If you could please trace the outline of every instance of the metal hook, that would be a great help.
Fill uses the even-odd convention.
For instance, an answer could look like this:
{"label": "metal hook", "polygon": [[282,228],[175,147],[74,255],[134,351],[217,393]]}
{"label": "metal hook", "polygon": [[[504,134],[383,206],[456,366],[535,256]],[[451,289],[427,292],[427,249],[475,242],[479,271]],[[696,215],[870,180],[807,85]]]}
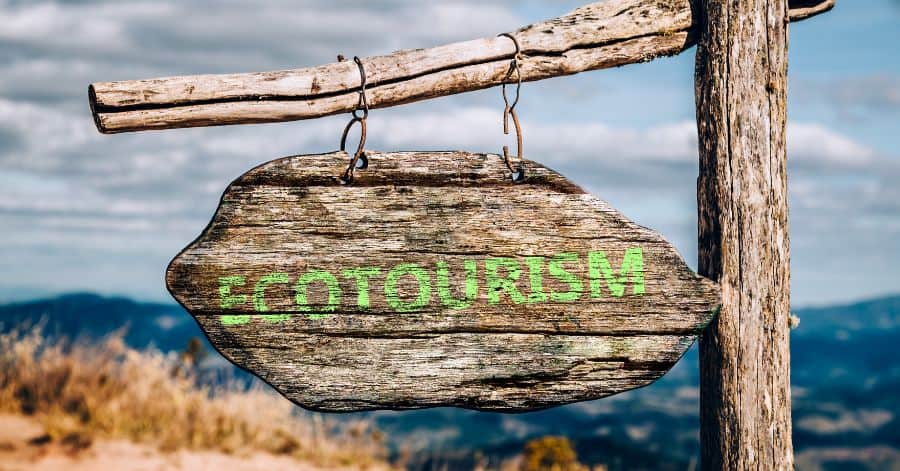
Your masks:
{"label": "metal hook", "polygon": [[340,144],[340,151],[346,152],[346,141],[350,130],[355,123],[359,123],[361,131],[360,139],[356,150],[347,168],[342,175],[340,179],[342,183],[347,184],[351,183],[353,179],[353,173],[356,168],[363,169],[368,168],[368,159],[365,155],[364,148],[367,135],[367,127],[365,118],[353,117],[344,129]]}
{"label": "metal hook", "polygon": [[522,54],[520,46],[517,40],[513,34],[509,33],[502,33],[497,36],[500,37],[506,37],[512,40],[514,44],[515,48],[514,59],[522,59]]}
{"label": "metal hook", "polygon": [[[514,169],[510,161],[509,150],[509,146],[503,145],[503,156],[504,162],[511,173],[512,182],[518,183],[524,181],[525,175],[525,171],[523,151],[523,138],[521,126],[515,108],[519,100],[522,78],[518,62],[522,56],[520,45],[514,36],[508,33],[504,33],[499,36],[504,36],[510,38],[514,43],[516,49],[508,71],[501,87],[504,103],[503,130],[505,135],[509,135],[509,117],[511,116],[516,131],[517,153],[516,155],[518,163],[517,168]],[[506,91],[506,86],[514,71],[516,75],[516,93],[515,98],[511,104],[508,99]]]}
{"label": "metal hook", "polygon": [[517,115],[514,109],[510,107],[506,107],[504,114],[504,134],[509,135],[509,117],[511,116],[515,128],[516,134],[517,149],[516,158],[518,163],[517,168],[514,169],[510,160],[508,144],[503,146],[503,156],[505,164],[510,171],[512,180],[517,183],[524,180],[525,173],[523,151],[523,138],[520,123]]}
{"label": "metal hook", "polygon": [[[361,131],[360,140],[356,151],[351,159],[347,168],[340,178],[341,183],[346,184],[352,183],[355,168],[364,169],[368,167],[368,160],[365,154],[364,150],[367,134],[367,128],[366,121],[369,111],[369,107],[365,91],[367,82],[365,70],[363,63],[357,56],[353,57],[359,69],[361,80],[359,95],[359,100],[356,107],[352,113],[352,118],[345,128],[343,132],[340,144],[340,150],[346,152],[346,142],[349,131],[355,123],[359,123]],[[361,110],[362,114],[358,114]]]}
{"label": "metal hook", "polygon": [[368,118],[369,108],[366,94],[367,78],[364,66],[361,60],[358,56],[354,56],[354,61],[357,65],[359,69],[361,81],[358,104],[356,108],[353,112],[353,116],[356,118],[361,118],[357,116],[357,111],[363,111],[362,119]]}
{"label": "metal hook", "polygon": [[[513,41],[515,48],[515,52],[509,68],[501,86],[502,95],[504,100],[505,106],[509,108],[514,109],[519,100],[522,78],[519,66],[519,60],[522,59],[522,55],[520,45],[515,36],[509,33],[503,33],[497,36],[507,37]],[[516,75],[516,94],[512,104],[510,104],[507,96],[506,87],[514,72]]]}

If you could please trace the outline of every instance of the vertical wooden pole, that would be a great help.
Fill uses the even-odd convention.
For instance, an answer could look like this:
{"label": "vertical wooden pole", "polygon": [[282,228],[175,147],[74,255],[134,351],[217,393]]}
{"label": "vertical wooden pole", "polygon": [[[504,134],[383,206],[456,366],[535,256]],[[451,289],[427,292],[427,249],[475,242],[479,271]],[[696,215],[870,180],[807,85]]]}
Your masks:
{"label": "vertical wooden pole", "polygon": [[789,334],[789,250],[785,136],[786,132],[787,41],[788,8],[786,0],[697,0],[700,34],[695,75],[700,158],[700,176],[698,182],[699,224],[699,272],[721,283],[724,301],[719,315],[701,338],[701,467],[705,470],[793,470],[791,419]]}

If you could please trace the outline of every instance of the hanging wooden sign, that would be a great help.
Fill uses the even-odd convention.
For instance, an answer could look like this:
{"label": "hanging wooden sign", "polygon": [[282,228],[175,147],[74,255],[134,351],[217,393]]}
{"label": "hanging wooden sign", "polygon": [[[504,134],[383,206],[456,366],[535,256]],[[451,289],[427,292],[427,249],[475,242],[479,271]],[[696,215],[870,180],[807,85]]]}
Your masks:
{"label": "hanging wooden sign", "polygon": [[342,185],[337,178],[347,166],[346,152],[290,157],[265,163],[230,184],[212,221],[200,237],[173,260],[166,275],[170,292],[198,321],[214,346],[231,361],[259,376],[297,404],[310,409],[332,411],[453,406],[489,410],[526,410],[602,397],[651,383],[673,366],[713,316],[719,302],[718,286],[692,272],[669,243],[656,233],[632,223],[609,206],[551,170],[528,161],[525,181],[515,184],[501,156],[455,152],[368,153],[369,168],[357,171],[352,185]]}

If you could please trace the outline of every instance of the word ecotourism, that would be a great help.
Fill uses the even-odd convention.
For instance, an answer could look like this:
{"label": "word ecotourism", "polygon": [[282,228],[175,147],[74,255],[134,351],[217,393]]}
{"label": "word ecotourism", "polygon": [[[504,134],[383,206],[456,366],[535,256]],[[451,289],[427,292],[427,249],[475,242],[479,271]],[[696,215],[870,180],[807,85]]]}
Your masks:
{"label": "word ecotourism", "polygon": [[[584,294],[584,282],[575,273],[583,272],[582,259],[578,253],[562,253],[549,257],[536,256],[521,258],[527,267],[530,291],[526,294],[520,291],[516,284],[524,271],[518,259],[505,257],[484,258],[483,265],[487,304],[498,305],[504,293],[513,304],[555,302],[560,303],[578,301]],[[431,275],[423,266],[411,263],[401,263],[388,270],[384,277],[383,290],[388,306],[396,312],[414,312],[425,308],[433,302],[435,290],[442,308],[454,310],[468,309],[477,301],[479,292],[477,260],[467,259],[463,262],[465,270],[464,298],[453,296],[450,286],[450,268],[446,261],[435,262],[434,290]],[[592,299],[603,298],[603,284],[612,297],[625,296],[627,284],[631,283],[633,295],[640,296],[645,293],[643,251],[639,246],[626,249],[619,271],[614,270],[604,251],[591,251],[587,253],[588,296]],[[338,277],[328,270],[315,269],[300,276],[293,282],[295,310],[313,320],[324,318],[338,310],[343,295]],[[259,278],[253,285],[252,294],[236,294],[237,288],[248,286],[246,276],[236,275],[219,277],[220,307],[224,310],[239,308],[250,302],[257,313],[270,312],[265,297],[268,288],[276,284],[291,284],[289,273],[273,272]],[[356,304],[359,310],[370,310],[370,279],[381,276],[383,272],[380,267],[355,267],[341,270],[339,275],[356,284]],[[310,303],[309,286],[314,283],[322,283],[327,290],[327,301],[323,303]],[[410,277],[418,286],[418,292],[406,300],[402,299],[398,287],[403,277]],[[543,285],[543,272],[545,265],[550,276],[569,288],[564,291],[551,290],[546,292]],[[250,321],[249,314],[220,316],[224,325],[244,324]],[[262,319],[272,322],[281,322],[288,319],[288,314],[261,314]]]}

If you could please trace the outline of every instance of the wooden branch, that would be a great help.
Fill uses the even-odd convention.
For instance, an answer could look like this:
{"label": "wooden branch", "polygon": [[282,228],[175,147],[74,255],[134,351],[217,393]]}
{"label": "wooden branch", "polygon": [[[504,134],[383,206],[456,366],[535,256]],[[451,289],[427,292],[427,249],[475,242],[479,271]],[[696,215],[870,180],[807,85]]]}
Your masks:
{"label": "wooden branch", "polygon": [[829,11],[835,7],[836,0],[794,0],[788,2],[790,10],[789,11],[790,20],[793,22],[801,21],[825,12]]}
{"label": "wooden branch", "polygon": [[[309,68],[271,72],[223,75],[204,75],[130,81],[94,83],[89,88],[90,104],[98,130],[107,133],[189,127],[288,121],[314,118],[352,111],[358,100],[359,72],[352,60]],[[691,0],[610,0],[581,7],[568,15],[522,28],[513,32],[526,56],[521,65],[522,80],[531,81],[652,60],[657,57],[677,54],[694,45],[694,18]],[[389,55],[363,59],[369,84],[368,99],[372,108],[381,108],[497,86],[503,82],[515,51],[513,42],[504,36],[456,43],[433,48],[399,51]],[[801,0],[799,9],[791,10],[791,20],[803,19],[831,8],[835,0]]]}

